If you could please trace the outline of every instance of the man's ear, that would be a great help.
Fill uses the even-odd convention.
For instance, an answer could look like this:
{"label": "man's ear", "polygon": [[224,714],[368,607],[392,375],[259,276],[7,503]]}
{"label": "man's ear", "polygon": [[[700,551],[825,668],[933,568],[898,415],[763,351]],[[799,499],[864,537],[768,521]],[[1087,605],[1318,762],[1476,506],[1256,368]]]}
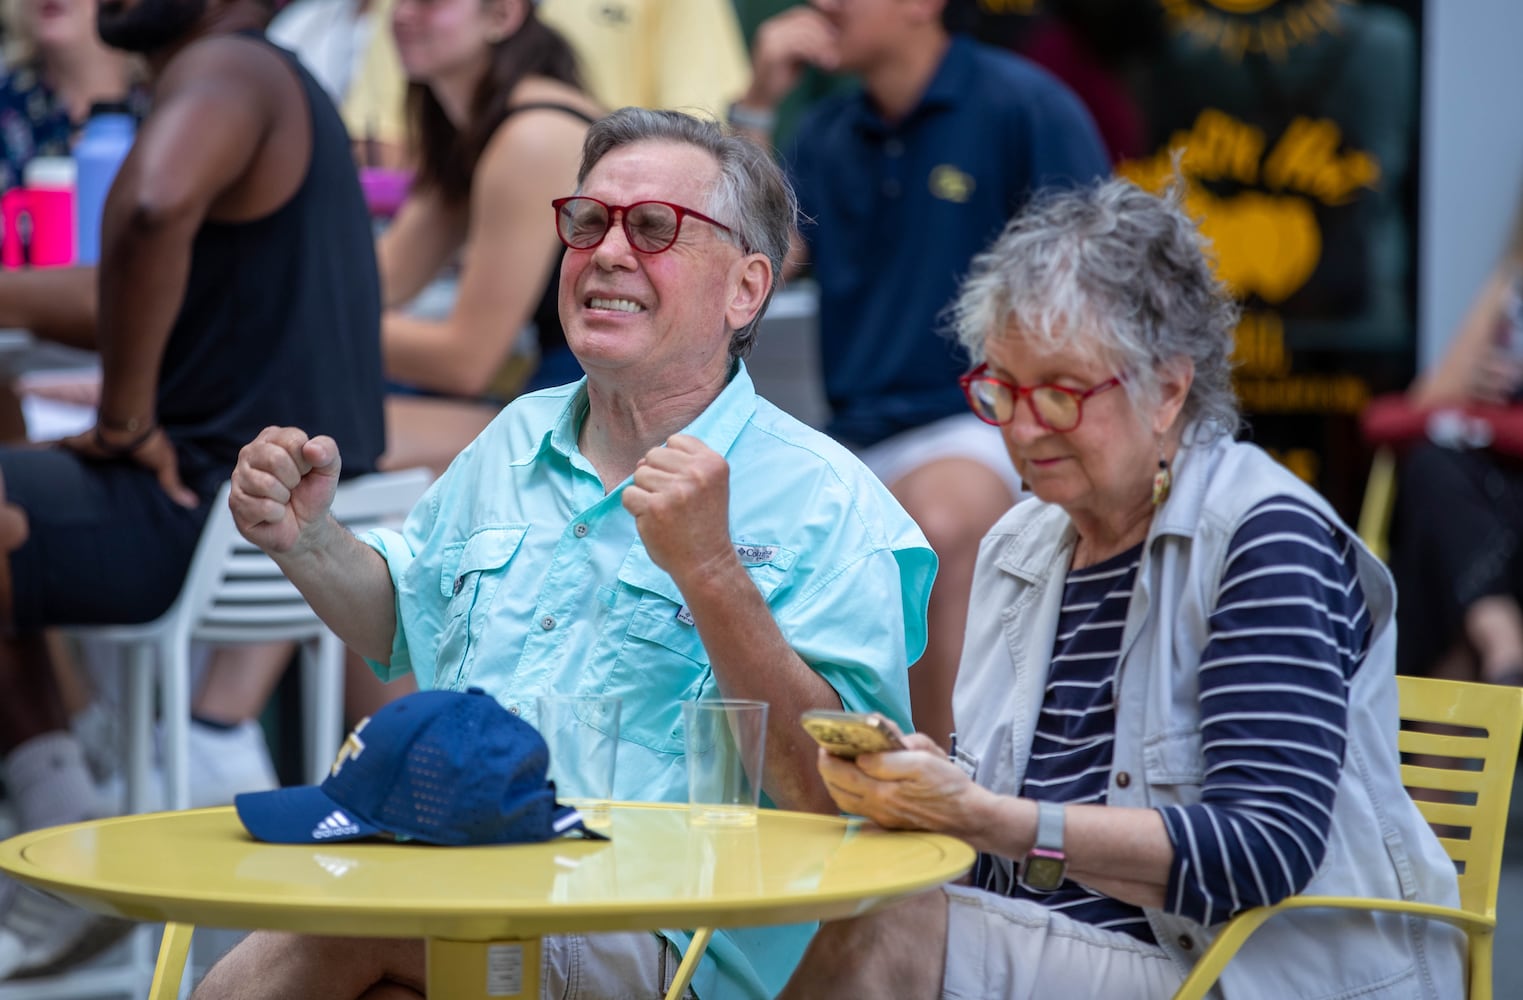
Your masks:
{"label": "man's ear", "polygon": [[773,276],[770,262],[762,253],[750,253],[735,263],[731,272],[729,286],[731,291],[726,306],[726,321],[730,330],[741,330],[754,319],[765,303],[773,284]]}

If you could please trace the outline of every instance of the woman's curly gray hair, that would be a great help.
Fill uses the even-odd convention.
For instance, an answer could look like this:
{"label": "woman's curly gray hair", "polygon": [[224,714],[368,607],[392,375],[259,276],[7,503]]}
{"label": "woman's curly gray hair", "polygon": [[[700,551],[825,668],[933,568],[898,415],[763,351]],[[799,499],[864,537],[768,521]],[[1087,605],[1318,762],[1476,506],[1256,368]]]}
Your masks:
{"label": "woman's curly gray hair", "polygon": [[1051,191],[1038,195],[986,251],[978,255],[950,311],[952,330],[975,362],[983,360],[986,339],[1012,334],[1051,350],[1074,348],[1085,356],[1106,359],[1127,375],[1123,383],[1135,403],[1155,405],[1160,395],[1160,367],[1184,357],[1194,364],[1194,378],[1182,412],[1185,423],[1197,422],[1216,433],[1235,433],[1241,420],[1231,382],[1231,354],[1238,309],[1210,266],[1205,238],[1183,208],[1178,184],[1160,198],[1128,181],[1115,179],[1078,189]]}

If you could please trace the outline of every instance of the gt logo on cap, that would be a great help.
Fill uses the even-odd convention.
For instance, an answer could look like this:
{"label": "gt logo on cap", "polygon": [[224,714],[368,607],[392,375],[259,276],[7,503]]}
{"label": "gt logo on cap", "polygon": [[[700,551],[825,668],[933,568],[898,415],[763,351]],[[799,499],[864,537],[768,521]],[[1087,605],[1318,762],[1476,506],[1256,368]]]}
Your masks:
{"label": "gt logo on cap", "polygon": [[361,732],[371,720],[367,717],[360,721],[346,738],[340,748],[330,769],[330,775],[337,776],[347,761],[352,758],[356,758],[364,752],[365,744],[360,736]]}

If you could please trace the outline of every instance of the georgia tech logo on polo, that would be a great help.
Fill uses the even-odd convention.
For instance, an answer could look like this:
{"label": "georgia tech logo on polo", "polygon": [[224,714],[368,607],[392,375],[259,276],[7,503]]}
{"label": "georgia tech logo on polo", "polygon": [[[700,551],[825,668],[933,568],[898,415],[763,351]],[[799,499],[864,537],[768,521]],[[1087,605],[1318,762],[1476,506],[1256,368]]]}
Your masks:
{"label": "georgia tech logo on polo", "polygon": [[973,177],[950,164],[941,164],[932,169],[927,183],[931,194],[936,198],[961,204],[967,202],[976,188],[976,182]]}
{"label": "georgia tech logo on polo", "polygon": [[363,730],[370,722],[370,718],[366,717],[357,724],[342,744],[330,768],[330,776],[337,776],[347,761],[358,757],[364,752],[366,745],[360,735]]}
{"label": "georgia tech logo on polo", "polygon": [[[1329,119],[1294,118],[1270,146],[1264,130],[1213,108],[1199,113],[1190,131],[1174,133],[1166,147],[1150,157],[1121,164],[1117,172],[1151,191],[1163,191],[1173,179],[1176,155],[1186,187],[1185,209],[1201,221],[1201,231],[1211,242],[1220,276],[1240,298],[1255,295],[1271,306],[1283,303],[1309,281],[1321,260],[1323,241],[1314,206],[1344,206],[1378,183],[1381,165],[1369,152],[1345,147],[1341,128]],[[1220,195],[1208,190],[1203,182],[1219,182],[1243,188],[1233,195]]]}
{"label": "georgia tech logo on polo", "polygon": [[342,810],[335,810],[322,820],[313,830],[311,836],[315,839],[326,839],[341,836],[351,836],[360,832],[360,828]]}
{"label": "georgia tech logo on polo", "polygon": [[1159,0],[1174,31],[1187,34],[1216,47],[1231,59],[1240,59],[1246,53],[1262,53],[1276,59],[1284,58],[1290,48],[1321,34],[1338,30],[1338,7],[1353,5],[1358,0]]}

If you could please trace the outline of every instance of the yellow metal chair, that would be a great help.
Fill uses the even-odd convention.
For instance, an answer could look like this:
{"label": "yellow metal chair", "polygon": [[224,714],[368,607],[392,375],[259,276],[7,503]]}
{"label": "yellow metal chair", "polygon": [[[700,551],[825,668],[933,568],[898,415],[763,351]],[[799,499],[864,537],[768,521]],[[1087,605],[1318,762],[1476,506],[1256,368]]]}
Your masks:
{"label": "yellow metal chair", "polygon": [[[1213,986],[1230,959],[1258,927],[1278,913],[1295,909],[1328,907],[1408,913],[1449,922],[1465,930],[1469,941],[1469,1000],[1492,1000],[1492,961],[1498,887],[1509,804],[1523,726],[1523,688],[1399,676],[1399,711],[1403,724],[1398,743],[1403,756],[1402,778],[1409,791],[1430,790],[1451,801],[1416,800],[1421,813],[1440,834],[1440,841],[1458,867],[1459,909],[1400,900],[1295,895],[1273,906],[1250,909],[1239,914],[1221,931],[1177,992],[1174,1000],[1202,1000]],[[1450,766],[1435,766],[1440,758]]]}
{"label": "yellow metal chair", "polygon": [[1390,524],[1394,507],[1396,480],[1396,460],[1391,448],[1380,448],[1373,456],[1359,515],[1357,530],[1361,539],[1377,558],[1388,562]]}

